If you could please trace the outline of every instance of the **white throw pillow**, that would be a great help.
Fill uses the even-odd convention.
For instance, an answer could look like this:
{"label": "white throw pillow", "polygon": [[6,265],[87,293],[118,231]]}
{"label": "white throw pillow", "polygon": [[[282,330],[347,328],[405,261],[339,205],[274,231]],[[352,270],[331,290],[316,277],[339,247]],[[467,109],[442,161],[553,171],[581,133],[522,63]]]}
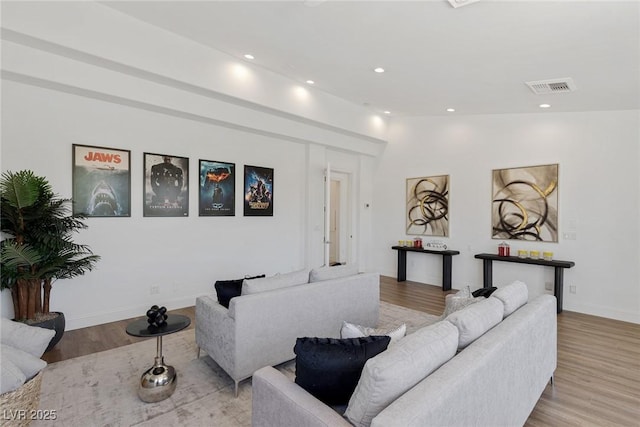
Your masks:
{"label": "white throw pillow", "polygon": [[47,363],[44,361],[26,352],[4,344],[0,344],[0,362],[10,361],[11,362],[20,369],[28,381],[39,372],[46,367]]}
{"label": "white throw pillow", "polygon": [[359,381],[349,402],[345,415],[350,422],[356,426],[363,427],[369,426],[372,420],[376,416],[392,402],[445,363],[455,355],[458,342],[458,330],[448,322],[438,322],[408,335],[396,344],[366,362]]}
{"label": "white throw pillow", "polygon": [[0,342],[26,352],[38,358],[40,358],[46,349],[49,343],[55,334],[55,330],[26,325],[23,323],[10,320],[11,319],[1,318]]}
{"label": "white throw pillow", "polygon": [[309,279],[309,270],[304,269],[283,274],[278,274],[273,276],[262,278],[258,278],[249,280],[245,279],[242,285],[241,295],[246,295],[269,291],[292,286],[308,283]]}
{"label": "white throw pillow", "polygon": [[499,288],[490,296],[501,300],[504,306],[504,313],[503,317],[505,318],[527,303],[528,299],[528,286],[523,282],[519,281],[515,281],[510,284]]}
{"label": "white throw pillow", "polygon": [[451,314],[468,306],[469,305],[479,302],[481,299],[473,297],[469,286],[466,286],[454,294],[447,294],[445,297],[445,309],[442,315],[441,314],[440,320],[444,319]]}
{"label": "white throw pillow", "polygon": [[2,394],[13,391],[20,387],[26,381],[26,377],[22,371],[14,364],[11,361],[2,359],[2,361],[0,384],[0,393]]}
{"label": "white throw pillow", "polygon": [[445,320],[452,323],[459,330],[459,339],[458,348],[463,349],[496,325],[502,321],[503,309],[502,305],[498,299],[491,298],[480,298],[481,301],[449,315]]}
{"label": "white throw pillow", "polygon": [[404,323],[395,328],[389,329],[379,329],[358,325],[343,321],[340,333],[341,338],[357,338],[375,335],[380,335],[389,336],[391,339],[390,344],[394,344],[406,335],[406,324]]}
{"label": "white throw pillow", "polygon": [[323,267],[312,269],[309,276],[309,282],[315,282],[334,279],[351,276],[358,274],[358,265],[354,263],[355,264],[350,264],[334,266],[330,267]]}

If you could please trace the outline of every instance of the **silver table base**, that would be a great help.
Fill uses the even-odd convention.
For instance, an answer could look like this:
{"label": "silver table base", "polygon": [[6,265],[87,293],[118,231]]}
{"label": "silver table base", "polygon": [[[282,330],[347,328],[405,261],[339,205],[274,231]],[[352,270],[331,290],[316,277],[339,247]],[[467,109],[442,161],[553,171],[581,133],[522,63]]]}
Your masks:
{"label": "silver table base", "polygon": [[141,400],[149,403],[161,401],[171,396],[175,390],[177,383],[177,374],[175,370],[172,366],[165,365],[162,353],[162,336],[157,336],[157,353],[154,365],[142,374],[138,391],[138,395]]}

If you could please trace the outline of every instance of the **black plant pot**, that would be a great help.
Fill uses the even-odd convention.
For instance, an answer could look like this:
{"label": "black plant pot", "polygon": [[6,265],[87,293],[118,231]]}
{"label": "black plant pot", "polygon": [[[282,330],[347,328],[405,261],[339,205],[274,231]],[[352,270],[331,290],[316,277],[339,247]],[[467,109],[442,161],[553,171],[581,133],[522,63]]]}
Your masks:
{"label": "black plant pot", "polygon": [[46,352],[50,351],[61,339],[64,333],[65,327],[65,318],[64,313],[60,312],[52,312],[59,315],[54,318],[31,324],[33,326],[35,326],[54,330],[55,334],[45,351]]}

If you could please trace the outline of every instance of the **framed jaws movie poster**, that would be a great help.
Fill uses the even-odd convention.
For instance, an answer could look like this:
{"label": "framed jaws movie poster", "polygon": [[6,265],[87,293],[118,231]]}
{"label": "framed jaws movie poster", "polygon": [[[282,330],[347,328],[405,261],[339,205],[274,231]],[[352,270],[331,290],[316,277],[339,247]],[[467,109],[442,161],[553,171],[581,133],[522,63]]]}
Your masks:
{"label": "framed jaws movie poster", "polygon": [[271,168],[244,165],[244,216],[273,216],[273,180],[274,170]]}
{"label": "framed jaws movie poster", "polygon": [[131,217],[131,212],[130,206],[131,200],[130,150],[126,150],[102,147],[72,144],[73,158],[72,184],[73,214],[83,214],[89,217]]}
{"label": "framed jaws movie poster", "polygon": [[230,163],[205,160],[200,160],[199,165],[199,172],[200,176],[199,185],[199,216],[235,216],[235,163]]}
{"label": "framed jaws movie poster", "polygon": [[143,213],[145,217],[177,217],[188,216],[189,195],[188,186],[189,158],[160,154],[144,153],[144,206]]}

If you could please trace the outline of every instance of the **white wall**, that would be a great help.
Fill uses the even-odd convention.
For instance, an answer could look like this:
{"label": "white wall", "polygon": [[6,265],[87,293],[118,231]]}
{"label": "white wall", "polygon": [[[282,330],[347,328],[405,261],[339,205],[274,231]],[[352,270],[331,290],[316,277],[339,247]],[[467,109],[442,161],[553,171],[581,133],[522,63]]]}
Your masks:
{"label": "white wall", "polygon": [[[132,213],[130,218],[88,218],[89,229],[78,235],[78,241],[89,245],[102,258],[96,270],[78,278],[54,283],[51,309],[65,312],[68,330],[143,314],[153,302],[174,308],[193,305],[197,296],[213,292],[214,280],[236,278],[249,274],[271,274],[322,265],[322,232],[323,168],[328,158],[341,158],[348,172],[371,179],[372,167],[362,170],[363,159],[376,155],[384,144],[385,123],[364,109],[308,88],[302,97],[297,84],[272,73],[241,64],[233,58],[129,18],[100,4],[85,2],[2,3],[2,128],[1,171],[28,169],[47,177],[60,195],[71,198],[71,147],[73,143],[131,149],[132,181]],[[190,212],[188,218],[142,218],[143,152],[171,154],[190,158]],[[196,188],[198,159],[236,162],[236,217],[198,217]],[[245,164],[274,168],[274,217],[242,217],[242,171]],[[2,317],[13,316],[9,292],[2,292]],[[251,80],[239,81],[233,65],[243,66]],[[150,295],[151,286],[160,288],[159,295]],[[355,210],[356,219],[369,214]],[[361,190],[356,188],[356,201]]]}
{"label": "white wall", "polygon": [[[560,243],[510,242],[512,249],[536,249],[553,251],[557,259],[574,261],[576,266],[565,271],[564,309],[640,323],[640,234],[638,226],[640,191],[639,181],[640,119],[637,111],[611,112],[477,116],[395,119],[390,126],[389,143],[380,159],[374,182],[374,265],[380,266],[381,273],[396,277],[396,252],[389,247],[405,237],[405,179],[411,177],[450,174],[450,237],[442,240],[451,248],[462,252],[453,258],[453,288],[469,284],[473,289],[482,286],[482,262],[472,257],[481,252],[497,253],[498,240],[491,240],[491,170],[500,168],[559,163],[559,213]],[[493,283],[503,284],[516,279],[525,281],[533,295],[545,292],[544,283],[553,280],[553,269],[516,264],[493,262]],[[441,258],[436,256],[410,254],[408,258],[408,280],[441,285]],[[576,231],[576,241],[562,239],[562,232]],[[569,285],[577,286],[575,295],[569,292]],[[425,242],[433,239],[425,235]]]}

